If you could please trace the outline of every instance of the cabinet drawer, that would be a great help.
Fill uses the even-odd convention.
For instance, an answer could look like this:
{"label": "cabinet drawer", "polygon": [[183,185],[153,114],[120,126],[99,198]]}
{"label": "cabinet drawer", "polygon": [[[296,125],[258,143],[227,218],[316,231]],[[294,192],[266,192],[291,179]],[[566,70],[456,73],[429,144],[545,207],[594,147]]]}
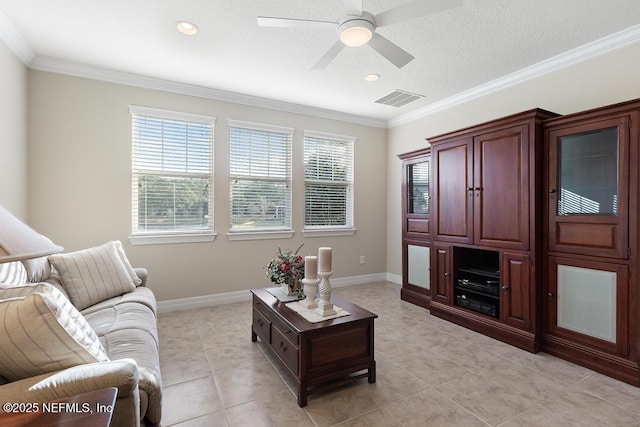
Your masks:
{"label": "cabinet drawer", "polygon": [[278,318],[273,318],[272,321],[273,327],[278,329],[285,337],[288,340],[295,346],[299,346],[299,336],[297,332],[296,332],[289,326],[284,322],[283,322]]}
{"label": "cabinet drawer", "polygon": [[253,310],[253,330],[263,341],[267,343],[271,343],[271,333],[272,329],[271,326],[271,322],[260,312],[254,307]]}
{"label": "cabinet drawer", "polygon": [[272,330],[272,337],[271,346],[274,351],[286,366],[296,375],[298,374],[298,349],[292,342],[288,340],[284,333],[275,326]]}

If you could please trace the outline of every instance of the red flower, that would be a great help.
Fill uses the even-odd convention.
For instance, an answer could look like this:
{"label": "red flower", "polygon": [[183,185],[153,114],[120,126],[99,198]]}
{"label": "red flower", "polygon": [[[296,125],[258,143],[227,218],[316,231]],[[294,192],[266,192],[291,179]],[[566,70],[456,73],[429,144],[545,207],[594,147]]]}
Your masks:
{"label": "red flower", "polygon": [[291,265],[287,262],[286,261],[279,264],[279,266],[280,272],[281,270],[284,274],[285,273],[291,269]]}

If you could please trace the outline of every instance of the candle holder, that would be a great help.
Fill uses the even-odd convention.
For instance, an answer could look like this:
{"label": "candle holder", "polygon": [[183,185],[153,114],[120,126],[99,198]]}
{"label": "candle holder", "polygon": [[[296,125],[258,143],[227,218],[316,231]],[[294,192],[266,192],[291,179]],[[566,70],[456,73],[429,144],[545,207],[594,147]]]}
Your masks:
{"label": "candle holder", "polygon": [[337,314],[330,300],[331,286],[329,282],[329,277],[334,273],[331,271],[329,272],[318,272],[318,276],[320,277],[318,306],[315,312],[325,317],[335,315]]}
{"label": "candle holder", "polygon": [[299,302],[306,308],[309,309],[317,308],[318,304],[316,301],[316,296],[318,293],[318,285],[321,279],[315,279],[303,278],[301,281],[303,285],[303,290],[305,295],[305,299]]}

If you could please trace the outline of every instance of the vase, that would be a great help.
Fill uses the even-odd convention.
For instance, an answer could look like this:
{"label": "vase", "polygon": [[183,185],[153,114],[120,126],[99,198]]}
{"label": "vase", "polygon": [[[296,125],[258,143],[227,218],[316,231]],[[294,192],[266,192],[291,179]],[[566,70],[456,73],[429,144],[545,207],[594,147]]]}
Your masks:
{"label": "vase", "polygon": [[288,296],[297,295],[297,293],[294,285],[291,285],[287,283],[284,283],[280,284],[280,289],[284,294]]}

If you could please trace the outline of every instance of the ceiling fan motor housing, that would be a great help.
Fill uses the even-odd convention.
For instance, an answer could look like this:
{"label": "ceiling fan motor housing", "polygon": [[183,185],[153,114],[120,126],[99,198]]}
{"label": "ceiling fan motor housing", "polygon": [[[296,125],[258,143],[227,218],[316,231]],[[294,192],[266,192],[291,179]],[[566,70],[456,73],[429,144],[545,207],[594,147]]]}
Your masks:
{"label": "ceiling fan motor housing", "polygon": [[367,12],[363,12],[362,16],[347,15],[340,20],[337,27],[337,32],[341,41],[347,46],[354,47],[359,47],[367,44],[372,37],[376,27],[373,15]]}

